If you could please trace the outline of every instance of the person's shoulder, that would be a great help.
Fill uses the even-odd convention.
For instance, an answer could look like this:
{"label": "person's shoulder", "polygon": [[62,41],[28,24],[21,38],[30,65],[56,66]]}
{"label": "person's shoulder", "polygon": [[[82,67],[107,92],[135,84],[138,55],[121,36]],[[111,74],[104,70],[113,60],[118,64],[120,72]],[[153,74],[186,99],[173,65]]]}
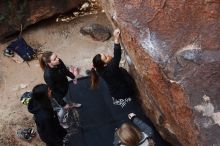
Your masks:
{"label": "person's shoulder", "polygon": [[116,57],[113,57],[113,59],[107,63],[106,67],[105,67],[108,71],[110,68],[110,71],[113,65],[115,69],[115,67],[118,68],[119,68],[118,64],[116,67],[114,64],[114,58]]}
{"label": "person's shoulder", "polygon": [[52,74],[51,72],[52,72],[50,68],[46,67],[44,71],[44,78],[50,78]]}
{"label": "person's shoulder", "polygon": [[64,61],[63,63],[62,59],[59,58],[59,62],[62,64],[64,64]]}
{"label": "person's shoulder", "polygon": [[49,74],[50,72],[50,70],[47,66],[44,71],[44,76]]}
{"label": "person's shoulder", "polygon": [[106,77],[110,75],[111,73],[111,69],[110,65],[106,65],[103,69],[98,72],[98,73],[100,76],[105,78]]}
{"label": "person's shoulder", "polygon": [[63,61],[59,58],[60,65],[59,63],[58,68],[66,68],[66,66]]}

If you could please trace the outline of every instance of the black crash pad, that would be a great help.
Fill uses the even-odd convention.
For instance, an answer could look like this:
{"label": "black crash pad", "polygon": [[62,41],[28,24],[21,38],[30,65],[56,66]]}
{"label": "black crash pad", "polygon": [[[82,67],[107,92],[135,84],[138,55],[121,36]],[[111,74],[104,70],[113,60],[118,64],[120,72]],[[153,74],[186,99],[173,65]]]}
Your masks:
{"label": "black crash pad", "polygon": [[[113,146],[114,133],[115,129],[120,126],[124,122],[130,122],[127,116],[128,113],[134,112],[148,124],[153,126],[147,117],[145,117],[139,106],[135,101],[135,100],[129,103],[123,108],[117,105],[112,105],[112,97],[111,97],[106,84],[101,78],[97,89],[90,89],[90,77],[84,77],[79,79],[78,78],[78,83],[74,84],[70,82],[68,95],[73,102],[81,103],[83,106],[77,109],[79,113],[80,125],[79,132],[71,136],[69,146]],[[156,144],[161,146],[165,145],[157,132],[156,133],[156,137],[159,144]]]}

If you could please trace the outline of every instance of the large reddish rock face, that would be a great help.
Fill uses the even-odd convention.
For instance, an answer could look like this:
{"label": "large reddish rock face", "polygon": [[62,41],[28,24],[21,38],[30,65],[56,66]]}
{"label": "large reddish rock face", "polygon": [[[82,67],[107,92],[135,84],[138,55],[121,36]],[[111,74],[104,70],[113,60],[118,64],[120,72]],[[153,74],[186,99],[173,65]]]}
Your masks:
{"label": "large reddish rock face", "polygon": [[20,30],[20,24],[23,24],[24,28],[39,21],[43,19],[48,18],[56,14],[67,12],[74,8],[76,8],[79,4],[83,2],[85,0],[1,0],[0,5],[0,40],[1,40],[10,35]]}
{"label": "large reddish rock face", "polygon": [[220,84],[220,0],[183,0],[179,1],[173,0],[100,0],[108,16],[112,21],[116,25],[122,30],[122,41],[131,59],[135,77],[139,88],[142,106],[146,113],[154,123],[157,129],[165,139],[174,145],[194,146],[197,145],[204,146],[220,144]]}

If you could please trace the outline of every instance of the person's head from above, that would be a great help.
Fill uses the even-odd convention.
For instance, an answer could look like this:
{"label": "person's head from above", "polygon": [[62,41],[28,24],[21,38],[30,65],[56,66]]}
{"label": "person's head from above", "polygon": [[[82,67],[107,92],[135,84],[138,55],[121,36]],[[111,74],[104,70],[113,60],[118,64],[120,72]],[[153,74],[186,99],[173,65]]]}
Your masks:
{"label": "person's head from above", "polygon": [[135,127],[132,125],[127,123],[123,123],[120,128],[118,128],[116,132],[121,142],[121,144],[128,146],[137,146],[138,144],[141,140],[141,134],[140,130]]}
{"label": "person's head from above", "polygon": [[94,68],[100,69],[104,67],[105,65],[105,64],[109,63],[112,59],[112,56],[105,54],[98,54],[94,56],[93,60],[93,64]]}
{"label": "person's head from above", "polygon": [[[144,142],[144,146],[154,146],[155,144],[154,140],[152,138],[142,139],[142,133],[139,129],[132,125],[128,123],[123,123],[120,128],[116,129],[116,133],[118,136],[120,140],[120,142],[122,145],[129,146],[136,146],[143,144],[142,142]],[[140,143],[141,141],[141,144]]]}
{"label": "person's head from above", "polygon": [[49,99],[51,96],[51,91],[47,85],[45,84],[39,84],[35,86],[32,90],[32,98],[39,103],[44,106],[48,106],[49,102],[50,104],[50,99]]}
{"label": "person's head from above", "polygon": [[58,58],[57,54],[50,51],[47,51],[43,53],[40,59],[40,65],[43,70],[44,70],[47,65],[52,68],[53,68],[58,65],[60,64],[59,58]]}
{"label": "person's head from above", "polygon": [[110,62],[112,58],[112,56],[103,54],[99,54],[95,55],[95,56],[92,61],[93,61],[93,67],[95,68],[92,68],[91,73],[91,88],[94,88],[92,89],[96,88],[99,80],[99,78],[95,70],[95,69],[98,70],[102,70],[108,62]]}
{"label": "person's head from above", "polygon": [[137,146],[141,140],[141,134],[140,130],[135,127],[132,125],[128,123],[123,123],[120,128],[118,128],[116,132],[121,142],[121,144],[128,146]]}

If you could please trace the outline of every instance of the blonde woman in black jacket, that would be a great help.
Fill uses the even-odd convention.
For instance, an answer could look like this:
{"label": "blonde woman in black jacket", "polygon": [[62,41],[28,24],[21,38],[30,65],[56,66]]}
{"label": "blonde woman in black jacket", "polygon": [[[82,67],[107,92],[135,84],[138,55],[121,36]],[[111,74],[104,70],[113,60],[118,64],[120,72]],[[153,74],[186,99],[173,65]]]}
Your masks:
{"label": "blonde woman in black jacket", "polygon": [[48,51],[47,51],[43,53],[39,61],[41,67],[44,72],[44,79],[47,85],[48,85],[52,92],[52,100],[53,108],[56,109],[60,109],[58,113],[58,116],[60,121],[63,126],[64,127],[68,128],[68,126],[65,122],[64,116],[68,113],[68,109],[75,107],[80,107],[81,105],[82,104],[72,103],[71,101],[68,97],[67,99],[67,94],[69,85],[67,77],[69,77],[73,80],[78,73],[76,70],[72,70],[72,72],[69,71],[63,62],[58,56],[56,53]]}

